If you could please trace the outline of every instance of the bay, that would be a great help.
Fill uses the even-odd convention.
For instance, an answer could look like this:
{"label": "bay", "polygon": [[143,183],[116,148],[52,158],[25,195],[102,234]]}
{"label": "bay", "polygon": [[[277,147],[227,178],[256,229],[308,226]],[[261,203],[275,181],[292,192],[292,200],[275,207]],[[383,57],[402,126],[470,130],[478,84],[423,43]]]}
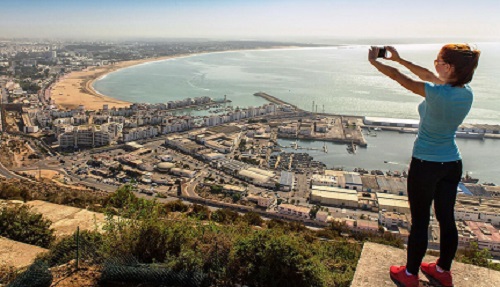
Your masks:
{"label": "bay", "polygon": [[[192,97],[207,96],[220,99],[225,95],[237,106],[242,107],[263,105],[267,101],[253,96],[254,92],[263,91],[310,111],[314,100],[318,110],[338,114],[413,119],[418,119],[417,106],[421,98],[407,91],[391,80],[378,72],[367,62],[367,45],[333,47],[243,51],[203,54],[143,64],[114,72],[95,82],[95,89],[108,96],[127,101],[156,103]],[[407,168],[415,135],[384,132],[375,137],[367,138],[369,145],[366,149],[359,149],[356,155],[346,153],[345,146],[332,144],[328,154],[315,155],[328,166],[342,166],[349,170],[358,166],[366,169],[401,170]],[[471,85],[475,93],[473,108],[464,122],[473,123],[500,124],[500,43],[481,43],[477,46],[482,52],[479,65]],[[483,141],[471,139],[456,139],[464,159],[464,168],[482,181],[500,183],[499,146],[499,140],[487,139]],[[404,58],[431,69],[442,44],[406,44],[395,46]],[[305,145],[322,146],[322,142],[306,142]],[[307,151],[314,156],[316,151]]]}
{"label": "bay", "polygon": [[[264,104],[265,100],[253,96],[254,92],[262,91],[282,99],[310,112],[313,100],[319,111],[340,114],[414,119],[418,118],[416,107],[421,99],[378,72],[367,61],[367,45],[334,47],[274,50],[241,51],[204,54],[143,64],[114,72],[95,82],[95,89],[106,95],[126,101],[158,103],[190,97],[207,96],[220,99],[225,95],[237,106],[244,107]],[[465,122],[478,123],[500,124],[500,53],[500,43],[483,43],[478,45],[482,52],[480,63],[471,85],[475,93],[473,108]],[[396,46],[403,57],[434,70],[433,63],[442,44],[408,44]]]}

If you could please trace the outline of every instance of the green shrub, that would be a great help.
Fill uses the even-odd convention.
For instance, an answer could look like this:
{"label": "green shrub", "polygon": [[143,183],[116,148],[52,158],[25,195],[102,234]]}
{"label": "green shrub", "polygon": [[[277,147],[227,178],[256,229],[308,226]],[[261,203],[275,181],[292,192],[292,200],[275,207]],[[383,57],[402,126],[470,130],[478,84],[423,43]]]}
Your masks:
{"label": "green shrub", "polygon": [[168,212],[187,212],[189,209],[189,205],[185,204],[180,200],[176,200],[164,204],[165,210]]}
{"label": "green shrub", "polygon": [[477,242],[471,242],[470,247],[464,250],[459,250],[457,253],[456,260],[463,263],[475,265],[488,268],[495,270],[500,271],[500,264],[491,262],[492,256],[488,249],[479,249]]}
{"label": "green shrub", "polygon": [[237,212],[231,210],[226,208],[221,208],[223,209],[219,209],[212,213],[211,218],[214,221],[220,223],[228,224],[236,222],[240,216]]}
{"label": "green shrub", "polygon": [[327,268],[321,264],[318,258],[314,258],[309,248],[303,248],[308,245],[301,237],[277,233],[268,230],[266,231],[254,232],[244,237],[240,237],[235,243],[230,257],[230,261],[227,268],[233,279],[235,284],[242,284],[252,286],[325,286],[324,282],[326,278],[322,277],[327,274]]}
{"label": "green shrub", "polygon": [[207,206],[197,204],[193,204],[192,209],[188,214],[188,216],[196,218],[200,220],[208,220],[210,216],[211,212]]}
{"label": "green shrub", "polygon": [[13,240],[46,248],[48,248],[54,239],[54,232],[50,227],[52,223],[50,220],[46,219],[40,214],[32,212],[28,206],[23,205],[18,207],[3,207],[0,211],[0,236],[3,236]]}
{"label": "green shrub", "polygon": [[[50,267],[65,264],[76,258],[77,243],[76,238],[76,231],[74,235],[66,236],[56,241],[50,248],[48,252],[40,256],[39,258],[48,264]],[[103,240],[103,235],[96,231],[81,231],[79,235],[79,258],[88,262],[100,263],[104,260],[102,248]]]}
{"label": "green shrub", "polygon": [[250,225],[255,226],[262,226],[263,222],[263,220],[260,215],[254,212],[247,212],[249,213],[245,213],[242,218],[242,221],[245,222]]}

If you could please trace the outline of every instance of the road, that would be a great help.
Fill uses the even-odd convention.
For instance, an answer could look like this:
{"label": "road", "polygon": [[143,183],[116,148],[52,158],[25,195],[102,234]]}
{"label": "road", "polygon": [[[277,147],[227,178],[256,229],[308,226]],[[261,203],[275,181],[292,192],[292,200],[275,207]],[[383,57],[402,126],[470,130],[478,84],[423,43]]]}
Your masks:
{"label": "road", "polygon": [[0,164],[0,176],[4,177],[8,179],[14,178],[19,179],[26,180],[26,178],[18,175],[12,172],[8,169],[1,163]]}
{"label": "road", "polygon": [[0,132],[2,132],[4,127],[6,126],[6,119],[5,110],[3,104],[7,102],[7,90],[4,88],[6,87],[1,87],[0,94]]}

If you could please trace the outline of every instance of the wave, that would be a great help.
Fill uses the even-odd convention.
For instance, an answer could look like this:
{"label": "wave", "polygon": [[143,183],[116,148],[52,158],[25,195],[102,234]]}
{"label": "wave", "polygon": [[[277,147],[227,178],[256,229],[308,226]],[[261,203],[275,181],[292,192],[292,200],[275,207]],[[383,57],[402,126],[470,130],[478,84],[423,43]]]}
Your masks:
{"label": "wave", "polygon": [[197,89],[205,91],[210,91],[210,89],[206,88],[199,87],[192,83],[191,80],[187,80],[189,81],[185,81],[189,84],[188,85],[195,89]]}

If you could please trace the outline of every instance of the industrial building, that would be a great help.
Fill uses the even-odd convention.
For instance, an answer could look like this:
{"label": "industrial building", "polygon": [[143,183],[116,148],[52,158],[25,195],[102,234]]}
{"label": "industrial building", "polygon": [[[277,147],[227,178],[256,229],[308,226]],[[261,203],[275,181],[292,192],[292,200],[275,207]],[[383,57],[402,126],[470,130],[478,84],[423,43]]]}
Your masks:
{"label": "industrial building", "polygon": [[280,183],[280,190],[286,191],[290,191],[294,188],[295,182],[295,176],[293,172],[283,171],[281,172]]}
{"label": "industrial building", "polygon": [[311,193],[311,202],[329,206],[334,206],[354,209],[358,208],[358,198],[357,191],[353,190],[339,188],[335,187],[317,186],[313,186]]}
{"label": "industrial building", "polygon": [[313,174],[311,180],[311,184],[313,185],[320,186],[339,187],[340,181],[339,183],[338,177],[334,176],[322,175],[317,174]]}
{"label": "industrial building", "polygon": [[384,211],[404,213],[409,214],[410,210],[408,201],[408,197],[404,196],[395,195],[386,193],[376,193],[379,205],[380,210]]}

